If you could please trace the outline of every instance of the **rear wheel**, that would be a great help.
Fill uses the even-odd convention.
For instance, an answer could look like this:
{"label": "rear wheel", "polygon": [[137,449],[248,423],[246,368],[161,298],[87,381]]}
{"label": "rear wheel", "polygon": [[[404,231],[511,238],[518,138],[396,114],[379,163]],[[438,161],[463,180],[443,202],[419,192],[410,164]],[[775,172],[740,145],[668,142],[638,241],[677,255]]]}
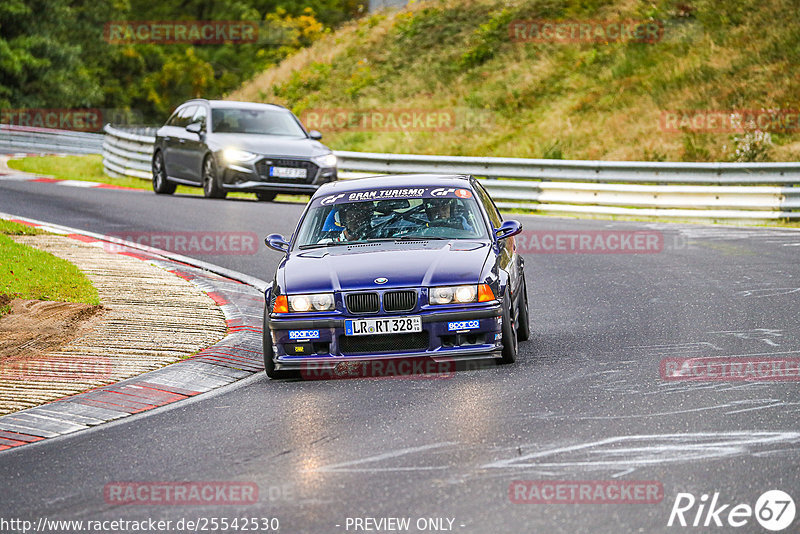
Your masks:
{"label": "rear wheel", "polygon": [[154,156],[152,163],[152,185],[153,189],[156,194],[172,194],[176,191],[177,184],[172,183],[167,180],[163,154],[159,151]]}
{"label": "rear wheel", "polygon": [[277,194],[277,192],[269,191],[258,191],[260,192],[256,192],[256,196],[259,201],[270,201],[274,200]]}
{"label": "rear wheel", "polygon": [[518,341],[527,341],[530,337],[529,312],[528,307],[527,285],[523,274],[522,280],[521,293],[519,301],[518,321],[517,328],[517,335]]}
{"label": "rear wheel", "polygon": [[501,363],[506,364],[515,363],[518,350],[518,345],[517,330],[514,325],[512,309],[512,303],[508,291],[504,299],[503,310],[502,341],[503,345]]}
{"label": "rear wheel", "polygon": [[205,198],[214,198],[221,199],[226,197],[227,193],[220,185],[218,180],[216,166],[211,156],[209,154],[204,161],[203,168],[203,190]]}

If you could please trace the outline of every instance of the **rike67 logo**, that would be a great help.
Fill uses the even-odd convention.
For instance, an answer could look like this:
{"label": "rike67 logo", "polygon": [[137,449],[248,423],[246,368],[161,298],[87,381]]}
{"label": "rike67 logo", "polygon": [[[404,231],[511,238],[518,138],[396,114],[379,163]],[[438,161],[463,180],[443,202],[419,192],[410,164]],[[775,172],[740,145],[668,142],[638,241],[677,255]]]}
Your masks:
{"label": "rike67 logo", "polygon": [[753,516],[762,527],[770,531],[780,531],[789,527],[795,518],[796,510],[794,501],[790,495],[780,490],[768,490],[757,499],[754,508],[746,503],[725,503],[721,501],[719,492],[715,492],[710,499],[708,494],[702,494],[698,500],[692,493],[678,493],[670,514],[667,526],[716,527],[731,527],[736,528],[751,524]]}

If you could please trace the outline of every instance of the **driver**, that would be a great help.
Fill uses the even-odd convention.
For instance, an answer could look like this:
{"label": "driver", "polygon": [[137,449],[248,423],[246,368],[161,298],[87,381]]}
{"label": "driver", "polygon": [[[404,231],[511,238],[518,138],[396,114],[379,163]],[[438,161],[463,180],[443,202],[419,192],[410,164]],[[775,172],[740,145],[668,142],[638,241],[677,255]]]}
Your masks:
{"label": "driver", "polygon": [[472,228],[463,216],[457,215],[453,215],[452,200],[439,198],[426,198],[424,201],[424,207],[429,223],[425,226],[443,226],[466,230],[472,230]]}
{"label": "driver", "polygon": [[372,207],[371,202],[360,202],[343,205],[339,212],[339,219],[344,228],[340,235],[334,240],[339,242],[356,241],[365,238],[367,230],[371,227]]}

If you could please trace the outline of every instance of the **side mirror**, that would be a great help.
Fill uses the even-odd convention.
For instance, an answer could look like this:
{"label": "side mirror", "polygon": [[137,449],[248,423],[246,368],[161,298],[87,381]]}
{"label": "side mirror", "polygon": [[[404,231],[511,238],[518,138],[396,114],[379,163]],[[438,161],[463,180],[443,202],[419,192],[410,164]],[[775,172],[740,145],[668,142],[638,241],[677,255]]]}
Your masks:
{"label": "side mirror", "polygon": [[501,226],[494,231],[496,239],[500,240],[519,234],[522,230],[522,224],[515,220],[508,220],[503,222]]}
{"label": "side mirror", "polygon": [[310,130],[308,133],[309,137],[313,140],[320,140],[322,139],[322,135],[319,131],[315,130]]}
{"label": "side mirror", "polygon": [[282,235],[278,234],[271,234],[265,238],[265,242],[266,246],[277,251],[285,253],[289,250],[289,243],[285,241]]}
{"label": "side mirror", "polygon": [[192,133],[199,134],[202,132],[202,123],[198,122],[193,122],[195,123],[188,124],[185,128],[187,131]]}

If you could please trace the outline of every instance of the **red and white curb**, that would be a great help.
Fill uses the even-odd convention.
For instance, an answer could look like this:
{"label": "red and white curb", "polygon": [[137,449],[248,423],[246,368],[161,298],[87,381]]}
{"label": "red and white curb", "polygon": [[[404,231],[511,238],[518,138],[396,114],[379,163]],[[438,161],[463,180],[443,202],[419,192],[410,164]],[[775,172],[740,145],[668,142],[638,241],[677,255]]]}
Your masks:
{"label": "red and white curb", "polygon": [[7,166],[7,161],[12,158],[29,157],[47,155],[64,156],[67,154],[38,154],[17,153],[13,154],[6,154],[0,155],[0,181],[17,181],[28,182],[49,183],[57,185],[73,187],[107,189],[131,191],[146,192],[147,190],[130,187],[113,185],[104,183],[79,180],[61,179],[19,171],[12,169]]}
{"label": "red and white curb", "polygon": [[52,183],[56,185],[75,187],[108,189],[132,191],[146,191],[146,190],[129,187],[107,184],[96,182],[92,182],[76,180],[60,179],[46,177],[32,176],[25,174],[10,174],[4,175],[0,172],[0,180],[13,181],[38,182],[43,183]]}
{"label": "red and white curb", "polygon": [[[75,432],[192,397],[248,377],[263,369],[261,339],[265,282],[245,275],[162,251],[130,243],[123,245],[115,239],[114,253],[122,254],[155,264],[195,284],[220,305],[228,325],[228,333],[221,341],[186,359],[123,381],[0,417],[0,451]],[[107,241],[97,234],[25,218],[0,214],[2,218],[37,227],[86,242]]]}

